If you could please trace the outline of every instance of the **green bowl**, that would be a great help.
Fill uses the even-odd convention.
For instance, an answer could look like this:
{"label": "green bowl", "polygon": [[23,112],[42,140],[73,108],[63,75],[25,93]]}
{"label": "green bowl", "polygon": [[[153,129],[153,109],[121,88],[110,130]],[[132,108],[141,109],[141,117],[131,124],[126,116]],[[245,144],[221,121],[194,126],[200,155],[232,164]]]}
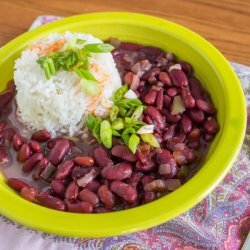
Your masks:
{"label": "green bowl", "polygon": [[89,33],[102,39],[106,39],[110,37],[116,37],[124,41],[136,42],[147,45],[153,45],[174,53],[181,59],[189,62],[193,66],[195,73],[204,84],[204,88],[209,92],[218,111],[218,119],[221,129],[212,144],[202,167],[196,175],[179,189],[168,195],[146,205],[123,211],[101,214],[77,214],[52,210],[26,201],[8,187],[2,174],[0,177],[0,213],[26,226],[51,233],[69,236],[98,237],[111,236],[130,233],[157,225],[173,218],[186,211],[203,199],[219,184],[230,169],[240,149],[244,136],[246,121],[246,115],[244,95],[239,81],[230,65],[220,52],[204,39],[193,32],[177,24],[155,17],[140,14],[119,12],[112,12],[108,13],[93,13],[70,17],[44,26],[20,36],[0,49],[0,74],[1,90],[5,89],[7,81],[13,78],[13,67],[15,59],[20,56],[21,51],[31,42],[52,32],[63,32],[68,31]]}

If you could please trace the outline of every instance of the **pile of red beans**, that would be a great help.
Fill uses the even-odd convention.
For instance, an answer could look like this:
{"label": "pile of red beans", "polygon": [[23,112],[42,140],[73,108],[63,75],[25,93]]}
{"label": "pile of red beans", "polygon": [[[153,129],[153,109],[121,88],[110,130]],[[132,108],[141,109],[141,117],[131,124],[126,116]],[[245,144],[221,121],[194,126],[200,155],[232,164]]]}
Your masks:
{"label": "pile of red beans", "polygon": [[162,147],[154,149],[145,143],[141,143],[135,155],[117,138],[113,141],[113,146],[110,151],[95,143],[90,148],[88,155],[78,142],[69,138],[58,137],[53,139],[47,130],[36,131],[30,138],[24,138],[19,134],[17,129],[12,128],[10,123],[7,124],[4,114],[14,100],[15,90],[12,84],[0,97],[1,118],[0,125],[0,162],[5,165],[10,159],[9,151],[11,147],[16,151],[17,160],[22,166],[22,171],[30,174],[35,181],[47,183],[47,190],[41,190],[31,186],[19,179],[11,178],[7,180],[8,185],[19,193],[23,198],[46,207],[58,210],[81,213],[99,213],[126,209],[150,202],[165,195],[181,186],[188,178],[191,170],[200,165],[202,156],[219,129],[216,119],[216,111],[207,92],[203,89],[199,81],[193,74],[191,65],[186,62],[178,61],[174,55],[153,47],[147,47],[131,43],[121,43],[115,39],[110,39],[116,48],[112,53],[123,81],[129,84],[131,88],[147,108],[140,119],[146,123],[155,125],[154,134]]}

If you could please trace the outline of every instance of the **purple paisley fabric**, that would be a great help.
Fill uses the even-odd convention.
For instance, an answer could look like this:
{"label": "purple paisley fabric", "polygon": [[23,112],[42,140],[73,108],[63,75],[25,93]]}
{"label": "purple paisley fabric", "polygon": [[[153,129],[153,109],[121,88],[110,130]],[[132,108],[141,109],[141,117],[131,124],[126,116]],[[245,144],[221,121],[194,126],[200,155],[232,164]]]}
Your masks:
{"label": "purple paisley fabric", "polygon": [[[147,230],[123,236],[95,239],[71,238],[52,235],[26,228],[0,215],[0,249],[26,249],[24,250],[33,249],[81,249],[134,250],[150,249],[163,250],[178,250],[182,249],[186,250],[201,249],[235,250],[240,249],[246,238],[250,228],[250,126],[250,67],[233,63],[231,64],[237,74],[242,84],[247,101],[248,121],[245,139],[239,155],[230,172],[219,186],[205,199],[187,212],[172,220],[163,224]],[[59,17],[49,16],[41,16],[33,23],[31,28],[59,19]]]}

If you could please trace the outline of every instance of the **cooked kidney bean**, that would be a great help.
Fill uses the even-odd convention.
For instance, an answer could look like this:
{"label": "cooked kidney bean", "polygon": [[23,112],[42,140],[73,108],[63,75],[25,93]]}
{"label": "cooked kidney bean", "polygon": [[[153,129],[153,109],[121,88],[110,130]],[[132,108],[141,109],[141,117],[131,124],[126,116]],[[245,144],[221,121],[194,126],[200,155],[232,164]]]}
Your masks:
{"label": "cooked kidney bean", "polygon": [[32,171],[36,164],[41,160],[42,160],[43,156],[43,154],[41,153],[36,153],[30,157],[25,163],[23,166],[23,172],[27,173],[31,171]]}
{"label": "cooked kidney bean", "polygon": [[31,154],[32,154],[30,146],[26,143],[24,144],[23,144],[18,152],[17,156],[17,160],[21,163],[25,161],[30,158]]}
{"label": "cooked kidney bean", "polygon": [[33,152],[41,152],[42,151],[41,148],[40,144],[36,141],[32,140],[29,142],[29,145]]}
{"label": "cooked kidney bean", "polygon": [[122,162],[112,166],[103,168],[101,172],[102,177],[108,180],[122,180],[126,179],[130,177],[132,173],[132,167],[130,163],[126,162]]}
{"label": "cooked kidney bean", "polygon": [[26,186],[22,188],[20,192],[20,195],[25,199],[31,202],[38,203],[38,202],[36,197],[38,193],[38,190],[34,189],[35,188],[27,187]]}
{"label": "cooked kidney bean", "polygon": [[54,173],[56,171],[56,167],[54,166],[50,163],[43,169],[43,170],[40,175],[41,178],[46,181],[49,182],[51,181],[51,177]]}
{"label": "cooked kidney bean", "polygon": [[74,181],[72,181],[68,186],[66,189],[65,196],[66,199],[72,200],[76,200],[77,197],[79,192],[79,188],[76,182]]}
{"label": "cooked kidney bean", "polygon": [[112,210],[104,207],[96,207],[95,209],[94,207],[94,212],[97,213],[103,213],[112,212]]}
{"label": "cooked kidney bean", "polygon": [[82,201],[85,201],[91,203],[92,206],[95,207],[99,204],[99,199],[98,197],[94,192],[87,188],[84,188],[78,195],[78,199]]}
{"label": "cooked kidney bean", "polygon": [[126,161],[133,162],[137,161],[137,156],[132,153],[127,146],[121,145],[117,145],[113,147],[111,151],[111,154],[116,157]]}
{"label": "cooked kidney bean", "polygon": [[155,90],[151,89],[145,96],[144,98],[144,102],[149,105],[153,105],[155,103],[157,96],[158,92]]}
{"label": "cooked kidney bean", "polygon": [[61,197],[64,197],[66,190],[66,189],[62,182],[61,182],[57,180],[53,180],[51,183],[51,187],[54,192]]}
{"label": "cooked kidney bean", "polygon": [[100,146],[95,149],[94,148],[93,155],[94,159],[98,166],[102,168],[104,167],[111,166],[113,165],[113,161],[109,158],[106,151]]}
{"label": "cooked kidney bean", "polygon": [[96,181],[98,180],[94,180],[92,181],[86,185],[86,189],[87,188],[92,191],[96,193],[100,187],[101,186],[100,182]]}
{"label": "cooked kidney bean", "polygon": [[149,156],[151,151],[150,148],[149,144],[145,143],[141,143],[138,147],[136,154],[137,154],[138,158],[142,164],[147,164],[151,158],[152,157],[147,157]]}
{"label": "cooked kidney bean", "polygon": [[138,194],[135,188],[121,181],[113,181],[110,187],[112,192],[113,192],[130,204],[134,203],[137,199],[138,198]]}
{"label": "cooked kidney bean", "polygon": [[151,106],[148,106],[146,110],[144,111],[145,115],[148,115],[159,129],[161,129],[165,128],[165,123],[163,118],[160,112],[155,108]]}
{"label": "cooked kidney bean", "polygon": [[62,161],[65,156],[70,150],[70,145],[69,140],[63,139],[59,140],[58,140],[55,145],[50,152],[48,156],[48,158],[52,165],[56,166]]}
{"label": "cooked kidney bean", "polygon": [[190,92],[187,88],[182,88],[181,94],[183,103],[184,103],[185,108],[190,109],[194,107],[195,105],[195,100],[192,96]]}
{"label": "cooked kidney bean", "polygon": [[98,193],[98,195],[101,201],[102,201],[106,208],[111,209],[114,207],[115,203],[115,197],[113,193],[111,192],[107,185],[103,185],[99,188]]}
{"label": "cooked kidney bean", "polygon": [[6,129],[7,123],[5,121],[0,121],[0,131],[2,131],[5,127]]}
{"label": "cooked kidney bean", "polygon": [[94,159],[92,157],[86,156],[79,156],[74,158],[74,162],[78,165],[86,167],[90,167],[94,165]]}
{"label": "cooked kidney bean", "polygon": [[55,177],[56,180],[61,180],[66,178],[70,175],[72,170],[74,166],[74,162],[72,160],[68,160],[64,162],[59,165],[56,172]]}
{"label": "cooked kidney bean", "polygon": [[187,116],[184,116],[181,121],[181,126],[184,133],[188,134],[192,129],[192,123],[191,119]]}
{"label": "cooked kidney bean", "polygon": [[143,164],[141,161],[138,161],[136,164],[136,169],[137,171],[148,172],[153,171],[156,167],[156,165],[154,161],[150,160],[149,161]]}
{"label": "cooked kidney bean", "polygon": [[66,210],[66,206],[64,202],[60,199],[56,197],[54,197],[44,192],[39,192],[36,196],[36,198],[41,205],[49,208],[62,211]]}
{"label": "cooked kidney bean", "polygon": [[83,168],[79,166],[75,166],[72,171],[71,174],[71,178],[75,180],[79,179],[88,173],[92,170],[92,167],[87,167]]}
{"label": "cooked kidney bean", "polygon": [[206,119],[204,123],[204,127],[207,133],[210,134],[216,134],[218,132],[219,128],[218,124],[214,118],[213,117],[210,117],[206,118]]}
{"label": "cooked kidney bean", "polygon": [[36,132],[35,132],[32,136],[31,138],[36,141],[41,142],[45,142],[50,140],[51,138],[51,137],[50,133],[46,130],[40,130]]}
{"label": "cooked kidney bean", "polygon": [[15,134],[13,137],[13,147],[17,152],[24,143],[24,140],[19,134]]}
{"label": "cooked kidney bean", "polygon": [[25,187],[29,188],[30,186],[24,182],[18,179],[13,178],[9,178],[7,181],[8,186],[9,186],[16,191],[20,192],[24,187]]}
{"label": "cooked kidney bean", "polygon": [[190,117],[194,122],[199,123],[203,123],[203,122],[205,118],[205,116],[202,110],[195,108],[193,109],[191,109],[188,114],[189,114]]}
{"label": "cooked kidney bean", "polygon": [[200,109],[206,113],[211,114],[215,114],[216,112],[216,111],[213,105],[212,104],[212,103],[207,102],[200,99],[198,100],[196,100],[196,106]]}
{"label": "cooked kidney bean", "polygon": [[67,206],[67,211],[77,213],[92,213],[93,211],[93,205],[92,207],[91,203],[84,201],[78,202],[80,201],[72,202],[66,199],[65,201]]}

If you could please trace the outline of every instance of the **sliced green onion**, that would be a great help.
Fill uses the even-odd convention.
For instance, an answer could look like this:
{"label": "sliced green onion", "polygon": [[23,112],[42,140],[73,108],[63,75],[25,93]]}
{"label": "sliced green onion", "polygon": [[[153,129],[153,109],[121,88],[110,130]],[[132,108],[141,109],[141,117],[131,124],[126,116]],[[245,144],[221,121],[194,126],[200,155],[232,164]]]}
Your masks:
{"label": "sliced green onion", "polygon": [[125,117],[124,119],[125,123],[130,124],[132,123],[132,118],[128,117]]}
{"label": "sliced green onion", "polygon": [[101,123],[100,128],[100,137],[103,144],[106,148],[111,148],[112,146],[112,129],[110,124],[107,120],[103,120]]}
{"label": "sliced green onion", "polygon": [[86,42],[86,40],[82,39],[77,39],[76,42],[78,44],[82,44]]}
{"label": "sliced green onion", "polygon": [[94,116],[90,114],[89,114],[86,119],[85,122],[85,123],[89,130],[93,130],[94,126],[95,126],[96,120]]}
{"label": "sliced green onion", "polygon": [[48,59],[48,62],[47,60],[49,68],[51,75],[54,75],[56,72],[55,66],[53,60],[52,59]]}
{"label": "sliced green onion", "polygon": [[112,125],[112,129],[116,130],[120,130],[124,128],[123,118],[122,120],[122,118],[119,118],[113,122]]}
{"label": "sliced green onion", "polygon": [[118,131],[114,130],[112,130],[112,135],[114,136],[121,137],[120,133]]}
{"label": "sliced green onion", "polygon": [[85,93],[91,96],[98,96],[100,94],[101,90],[99,84],[96,82],[91,80],[81,79],[80,83],[82,88]]}
{"label": "sliced green onion", "polygon": [[43,65],[45,75],[47,80],[49,80],[51,77],[51,75],[49,67],[48,62],[45,62]]}
{"label": "sliced green onion", "polygon": [[126,84],[124,85],[117,90],[115,92],[113,95],[113,101],[116,102],[122,99],[126,92],[127,92],[128,88],[128,84]]}
{"label": "sliced green onion", "polygon": [[158,148],[160,147],[160,145],[158,141],[154,135],[152,134],[141,134],[141,136],[140,134],[141,138],[143,141],[144,142],[148,143],[149,145],[153,147]]}
{"label": "sliced green onion", "polygon": [[110,119],[111,122],[115,121],[119,112],[119,108],[115,105],[110,109],[109,115]]}
{"label": "sliced green onion", "polygon": [[137,107],[131,117],[133,119],[131,120],[137,121],[139,119],[143,112],[143,108],[144,110],[143,106],[138,106],[140,107]]}
{"label": "sliced green onion", "polygon": [[134,135],[133,133],[129,139],[128,144],[129,149],[131,150],[133,154],[135,154],[137,149],[140,142],[140,138],[135,134]]}
{"label": "sliced green onion", "polygon": [[82,68],[77,68],[79,69],[75,69],[75,71],[80,77],[84,79],[93,81],[97,82],[96,78],[94,77],[92,73],[87,70],[86,70]]}
{"label": "sliced green onion", "polygon": [[89,52],[97,53],[101,53],[110,52],[114,49],[114,46],[110,45],[112,44],[104,43],[97,43],[95,44],[88,44],[84,46],[84,49]]}

